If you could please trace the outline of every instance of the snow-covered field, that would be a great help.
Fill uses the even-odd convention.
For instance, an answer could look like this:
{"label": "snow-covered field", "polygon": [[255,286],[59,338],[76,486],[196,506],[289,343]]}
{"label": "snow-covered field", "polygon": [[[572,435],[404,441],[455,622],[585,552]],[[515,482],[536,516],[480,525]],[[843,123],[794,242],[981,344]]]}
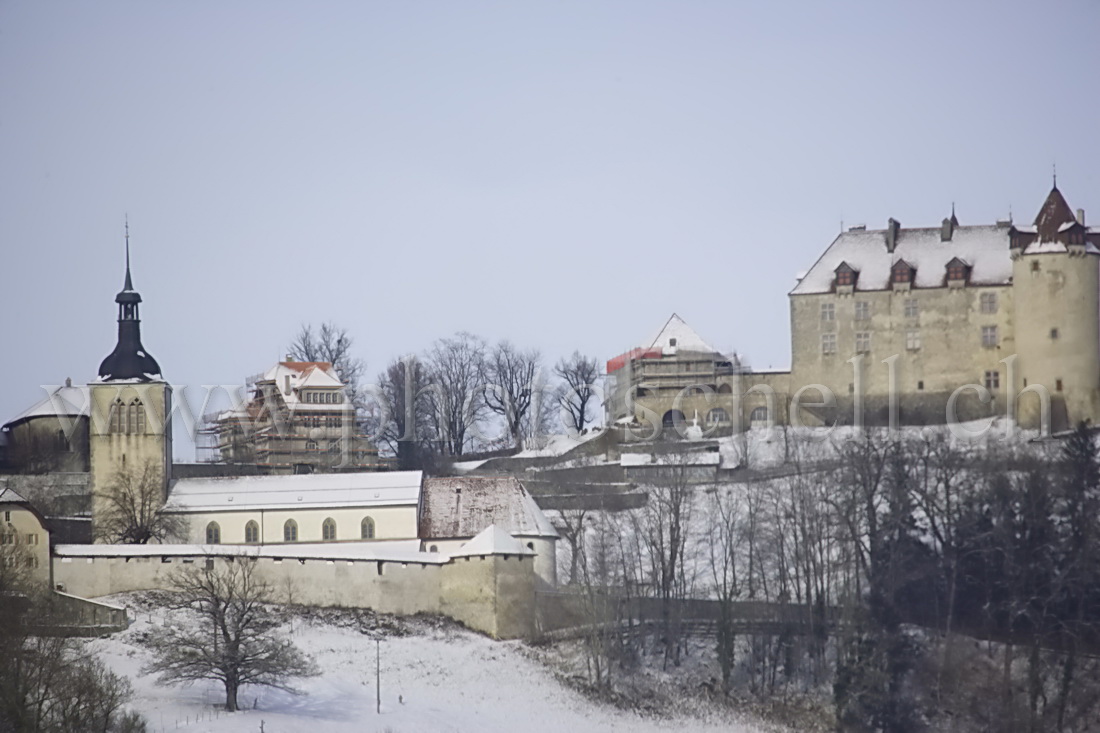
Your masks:
{"label": "snow-covered field", "polygon": [[216,709],[224,700],[224,691],[215,681],[186,687],[162,685],[139,671],[150,657],[139,641],[150,625],[169,621],[161,610],[153,610],[137,596],[124,594],[106,600],[131,607],[135,622],[126,632],[87,644],[110,668],[130,679],[135,690],[131,707],[145,716],[150,730],[235,733],[267,733],[315,732],[319,733],[370,732],[417,733],[444,732],[511,733],[517,729],[528,733],[574,731],[630,731],[636,733],[663,731],[724,731],[728,733],[759,733],[770,728],[712,716],[707,719],[687,714],[664,717],[645,717],[593,701],[563,684],[519,642],[496,642],[452,625],[422,619],[399,623],[409,634],[384,636],[380,644],[382,692],[381,715],[375,711],[375,641],[357,628],[328,616],[328,620],[297,619],[287,627],[298,646],[313,656],[321,670],[320,676],[300,681],[301,696],[263,688],[242,688],[239,704],[248,709],[231,715]]}

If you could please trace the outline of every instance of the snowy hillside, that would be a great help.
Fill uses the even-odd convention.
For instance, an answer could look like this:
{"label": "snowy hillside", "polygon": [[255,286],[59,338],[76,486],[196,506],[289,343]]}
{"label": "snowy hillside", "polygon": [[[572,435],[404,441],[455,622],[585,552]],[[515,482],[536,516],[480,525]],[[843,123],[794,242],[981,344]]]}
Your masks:
{"label": "snowy hillside", "polygon": [[704,720],[685,714],[673,717],[647,718],[595,702],[565,686],[518,642],[496,642],[444,622],[419,619],[393,623],[383,632],[381,644],[382,714],[375,713],[375,641],[347,614],[328,611],[290,621],[288,628],[299,647],[313,655],[323,673],[300,684],[304,696],[257,688],[242,688],[240,702],[249,709],[231,715],[217,709],[225,691],[215,683],[181,687],[162,686],[139,670],[150,658],[140,641],[152,624],[178,621],[132,593],[111,597],[110,601],[130,607],[135,621],[129,630],[113,637],[89,642],[89,647],[113,670],[128,677],[135,688],[131,707],[146,717],[151,733],[164,730],[218,733],[256,733],[287,733],[442,732],[512,733],[517,727],[529,733],[572,731],[630,731],[636,733],[663,731],[723,731],[731,733],[760,733],[773,728],[717,719]]}

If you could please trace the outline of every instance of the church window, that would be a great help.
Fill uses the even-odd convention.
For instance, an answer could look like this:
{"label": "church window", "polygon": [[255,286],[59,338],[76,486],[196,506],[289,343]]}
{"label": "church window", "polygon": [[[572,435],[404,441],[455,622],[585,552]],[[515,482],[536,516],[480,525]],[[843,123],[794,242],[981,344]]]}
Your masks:
{"label": "church window", "polygon": [[912,329],[906,331],[906,348],[909,350],[919,350],[921,347],[921,338],[919,330]]}
{"label": "church window", "polygon": [[361,539],[371,539],[375,538],[375,521],[369,516],[363,519],[361,523]]}
{"label": "church window", "polygon": [[298,526],[294,519],[290,519],[285,522],[283,530],[284,542],[296,542],[298,539]]}
{"label": "church window", "polygon": [[326,541],[331,541],[336,539],[336,523],[332,518],[328,518],[323,522],[322,531],[322,538]]}
{"label": "church window", "polygon": [[216,522],[210,522],[206,528],[206,544],[220,544],[221,542],[220,525]]}
{"label": "church window", "polygon": [[865,331],[855,333],[855,339],[856,351],[859,353],[865,353],[871,351],[871,333]]}
{"label": "church window", "polygon": [[855,320],[865,320],[869,319],[871,314],[869,301],[857,301],[855,304]]}
{"label": "church window", "polygon": [[245,542],[251,544],[255,544],[259,542],[259,526],[254,520],[250,520],[245,527]]}
{"label": "church window", "polygon": [[724,423],[729,421],[729,416],[725,409],[721,408],[712,408],[707,415],[707,422],[710,424]]}
{"label": "church window", "polygon": [[112,405],[109,422],[109,433],[119,434],[124,432],[125,415],[124,414],[126,408],[120,400],[116,399]]}
{"label": "church window", "polygon": [[835,333],[822,334],[822,353],[827,354],[831,354],[836,353],[837,347],[837,338]]}
{"label": "church window", "polygon": [[991,370],[986,370],[984,376],[984,384],[987,389],[998,389],[1000,385],[999,376],[999,371]]}
{"label": "church window", "polygon": [[904,309],[904,314],[906,318],[915,318],[919,316],[919,308],[918,301],[914,298],[909,298],[905,300]]}
{"label": "church window", "polygon": [[753,409],[750,414],[750,427],[763,427],[767,426],[769,419],[768,411],[767,407],[761,406]]}
{"label": "church window", "polygon": [[821,304],[821,321],[835,321],[835,304],[830,302]]}
{"label": "church window", "polygon": [[127,432],[134,434],[143,434],[146,432],[145,413],[142,402],[136,399],[128,406]]}
{"label": "church window", "polygon": [[998,344],[998,331],[997,326],[993,325],[994,326],[982,326],[981,333],[982,346],[987,348],[996,347]]}

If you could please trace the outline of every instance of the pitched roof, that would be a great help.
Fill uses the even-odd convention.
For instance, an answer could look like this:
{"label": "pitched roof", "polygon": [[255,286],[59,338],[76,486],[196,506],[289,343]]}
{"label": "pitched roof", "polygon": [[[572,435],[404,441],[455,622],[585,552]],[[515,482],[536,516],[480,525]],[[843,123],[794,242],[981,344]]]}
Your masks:
{"label": "pitched roof", "polygon": [[885,243],[885,230],[849,230],[839,235],[792,291],[792,295],[831,292],[835,269],[844,262],[860,273],[855,287],[857,291],[882,290],[888,287],[891,268],[901,259],[916,270],[913,287],[942,287],[948,262],[958,256],[972,267],[970,283],[986,285],[1002,285],[1011,282],[1012,268],[1008,236],[1009,228],[1004,226],[960,226],[953,231],[951,240],[941,241],[941,227],[899,229],[894,253],[888,252]]}
{"label": "pitched roof", "polygon": [[38,417],[43,417],[63,415],[69,417],[75,417],[90,414],[89,386],[61,386],[51,391],[48,396],[23,412],[5,424],[10,425],[23,420]]}
{"label": "pitched roof", "polygon": [[1038,232],[1040,241],[1053,241],[1062,229],[1063,225],[1069,223],[1075,223],[1076,219],[1072,210],[1059,190],[1056,186],[1049,193],[1033,223]]}
{"label": "pitched roof", "polygon": [[519,480],[513,477],[462,476],[431,478],[425,481],[420,504],[419,533],[421,538],[446,538],[473,537],[492,524],[516,536],[558,537],[557,532]]}
{"label": "pitched roof", "polygon": [[528,555],[536,554],[503,529],[494,525],[490,525],[455,551],[448,553],[453,557],[496,554],[507,554]]}
{"label": "pitched roof", "polygon": [[660,348],[664,354],[673,355],[679,351],[687,351],[709,353],[718,353],[708,344],[677,314],[673,313],[666,323],[653,339],[648,344],[648,348]]}
{"label": "pitched roof", "polygon": [[29,502],[19,494],[13,490],[7,487],[0,489],[0,503],[10,503],[27,504]]}
{"label": "pitched roof", "polygon": [[179,513],[206,511],[248,510],[287,508],[326,508],[417,505],[423,476],[421,471],[396,471],[274,476],[255,476],[181,479],[173,482],[164,510]]}

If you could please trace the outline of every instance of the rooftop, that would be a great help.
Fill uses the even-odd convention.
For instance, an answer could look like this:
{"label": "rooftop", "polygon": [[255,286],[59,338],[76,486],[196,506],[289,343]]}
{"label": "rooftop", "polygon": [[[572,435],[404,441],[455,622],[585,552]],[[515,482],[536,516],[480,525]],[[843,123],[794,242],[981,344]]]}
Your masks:
{"label": "rooftop", "polygon": [[464,476],[433,478],[425,480],[420,508],[419,531],[421,538],[450,538],[473,537],[492,525],[515,536],[558,537],[556,530],[520,481],[513,477]]}

